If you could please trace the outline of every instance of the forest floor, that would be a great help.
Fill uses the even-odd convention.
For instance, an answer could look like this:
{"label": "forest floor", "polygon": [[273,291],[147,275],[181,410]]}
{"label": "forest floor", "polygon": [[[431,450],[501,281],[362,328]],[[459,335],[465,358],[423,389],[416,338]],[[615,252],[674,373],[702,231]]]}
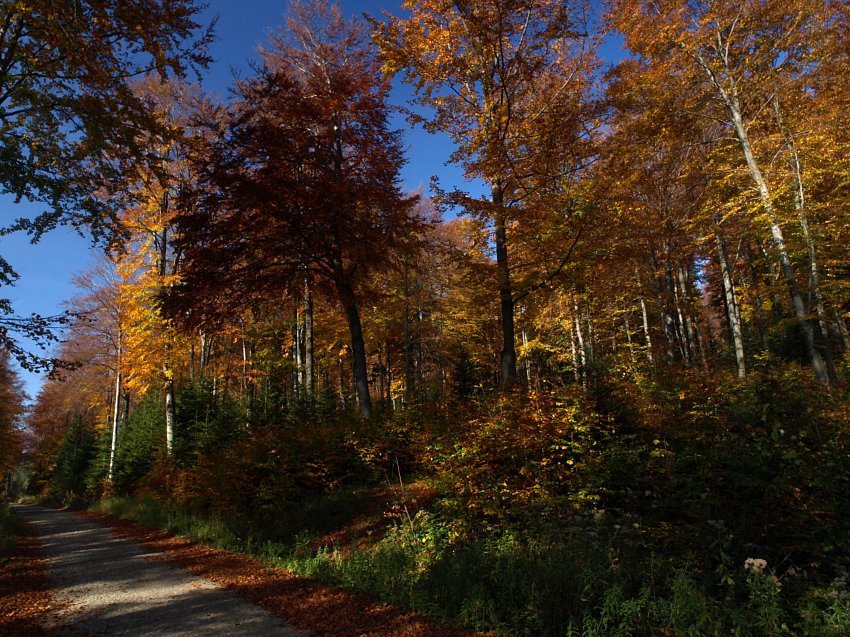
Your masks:
{"label": "forest floor", "polygon": [[109,516],[91,513],[80,514],[38,507],[15,507],[15,512],[23,522],[14,555],[0,567],[0,634],[9,635],[196,635],[307,635],[349,637],[460,637],[472,634],[444,626],[410,612],[404,612],[370,598],[328,587],[269,567],[254,559],[205,546]]}

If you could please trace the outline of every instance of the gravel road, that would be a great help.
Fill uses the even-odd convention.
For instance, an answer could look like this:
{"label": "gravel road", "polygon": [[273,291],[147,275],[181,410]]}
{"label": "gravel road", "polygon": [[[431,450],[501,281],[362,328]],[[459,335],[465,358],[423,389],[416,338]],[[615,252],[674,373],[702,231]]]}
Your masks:
{"label": "gravel road", "polygon": [[153,553],[139,545],[116,537],[106,528],[70,512],[28,505],[13,505],[13,512],[30,523],[38,535],[50,574],[60,596],[69,604],[55,615],[55,624],[60,633],[72,636],[107,635],[174,637],[183,636],[306,637],[307,633],[295,630],[273,615],[206,580],[148,559]]}

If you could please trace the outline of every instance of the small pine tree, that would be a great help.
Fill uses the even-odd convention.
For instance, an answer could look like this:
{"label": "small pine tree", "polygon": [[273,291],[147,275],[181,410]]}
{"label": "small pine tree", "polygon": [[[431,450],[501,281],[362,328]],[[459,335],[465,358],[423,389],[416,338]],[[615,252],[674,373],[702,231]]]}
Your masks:
{"label": "small pine tree", "polygon": [[96,442],[94,433],[85,425],[81,416],[76,415],[65,435],[56,458],[56,464],[50,480],[49,494],[53,499],[66,503],[72,503],[86,497],[87,493],[85,476],[96,453]]}

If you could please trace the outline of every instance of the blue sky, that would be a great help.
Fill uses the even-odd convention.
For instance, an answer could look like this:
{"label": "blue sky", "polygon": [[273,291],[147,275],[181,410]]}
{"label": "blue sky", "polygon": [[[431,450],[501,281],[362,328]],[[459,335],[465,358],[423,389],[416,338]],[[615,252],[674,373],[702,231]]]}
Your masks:
{"label": "blue sky", "polygon": [[[74,274],[82,272],[92,266],[99,256],[99,250],[91,248],[89,240],[66,228],[60,228],[47,235],[37,244],[30,244],[27,236],[18,234],[0,238],[0,252],[12,265],[21,277],[15,287],[0,290],[0,297],[12,299],[17,315],[27,315],[33,312],[48,315],[61,312],[64,302],[77,293],[71,281]],[[218,14],[217,39],[209,51],[214,59],[204,79],[206,90],[225,97],[234,72],[249,75],[249,62],[256,59],[256,47],[267,41],[268,33],[281,25],[287,4],[287,0],[208,0],[209,7],[204,14],[206,21]],[[446,139],[430,135],[421,130],[410,130],[400,117],[395,126],[405,129],[405,143],[416,152],[408,152],[409,162],[402,172],[403,186],[411,190],[421,186],[427,187],[432,175],[439,174],[444,186],[462,185],[463,179],[455,166],[445,166],[453,147]],[[392,0],[360,2],[349,0],[340,3],[344,13],[349,15],[367,12],[377,16],[383,8],[395,14],[400,4]],[[24,204],[16,204],[8,198],[0,198],[0,210],[4,221],[33,214],[38,209]],[[31,397],[36,396],[42,380],[35,374],[22,371],[22,378]],[[393,95],[398,105],[405,100],[405,88],[398,88]],[[607,53],[616,55],[618,44],[613,44]]]}

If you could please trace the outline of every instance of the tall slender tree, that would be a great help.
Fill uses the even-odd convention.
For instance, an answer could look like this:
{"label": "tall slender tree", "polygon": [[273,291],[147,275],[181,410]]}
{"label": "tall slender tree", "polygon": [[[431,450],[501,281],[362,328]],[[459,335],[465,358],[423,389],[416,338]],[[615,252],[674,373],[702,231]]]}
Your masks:
{"label": "tall slender tree", "polygon": [[642,58],[647,82],[652,76],[677,78],[678,85],[690,88],[690,102],[715,121],[720,117],[738,147],[741,168],[746,171],[756,195],[757,213],[767,227],[814,373],[822,383],[829,384],[831,373],[816,342],[816,333],[805,303],[782,223],[784,211],[777,204],[777,193],[783,185],[772,182],[767,170],[771,153],[776,151],[759,132],[765,130],[764,119],[772,116],[772,102],[794,87],[810,81],[820,56],[843,15],[838,3],[798,0],[793,3],[725,0],[720,2],[672,0],[661,2],[644,2],[640,0],[617,0],[611,3],[610,17],[614,26],[626,35],[628,46]]}
{"label": "tall slender tree", "polygon": [[433,115],[414,114],[412,120],[425,123],[427,131],[448,133],[458,146],[452,160],[462,165],[468,177],[484,180],[489,188],[489,198],[479,199],[466,195],[453,199],[492,222],[502,331],[501,386],[509,390],[517,381],[515,330],[516,295],[511,250],[511,231],[530,195],[542,184],[552,184],[582,162],[582,152],[576,152],[574,140],[586,132],[585,123],[574,106],[584,99],[596,60],[587,43],[584,7],[579,3],[556,0],[521,0],[476,2],[428,0],[421,2],[404,2],[405,18],[386,15],[386,22],[372,20],[388,74],[400,73],[416,90],[416,102]]}
{"label": "tall slender tree", "polygon": [[22,449],[22,438],[20,429],[21,419],[25,412],[24,403],[26,396],[21,380],[10,364],[10,358],[8,353],[0,348],[0,475],[5,481],[8,474],[14,466]]}

